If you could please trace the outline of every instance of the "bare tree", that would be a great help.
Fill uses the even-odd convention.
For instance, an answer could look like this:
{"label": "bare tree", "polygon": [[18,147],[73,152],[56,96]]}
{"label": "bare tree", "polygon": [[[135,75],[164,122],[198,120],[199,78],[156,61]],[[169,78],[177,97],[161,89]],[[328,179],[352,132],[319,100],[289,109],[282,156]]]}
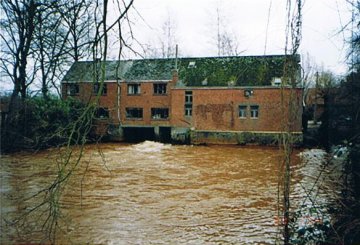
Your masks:
{"label": "bare tree", "polygon": [[239,44],[236,35],[226,28],[226,20],[219,7],[217,7],[216,10],[216,35],[214,38],[216,41],[217,55],[220,56],[236,56],[242,53],[244,51],[239,51]]}
{"label": "bare tree", "polygon": [[161,27],[161,32],[159,36],[155,42],[151,42],[151,40],[149,43],[142,46],[144,50],[145,56],[144,54],[145,57],[154,58],[168,58],[175,57],[175,54],[176,44],[178,44],[178,41],[176,33],[177,31],[177,26],[176,21],[170,16],[169,12]]}
{"label": "bare tree", "polygon": [[302,56],[301,63],[302,72],[301,77],[301,86],[302,86],[304,90],[303,95],[304,102],[305,104],[305,99],[307,96],[310,88],[314,86],[315,86],[315,74],[317,69],[317,65],[313,59],[311,58],[310,54],[307,53],[306,55]]}
{"label": "bare tree", "polygon": [[[60,95],[59,89],[56,84],[58,71],[61,67],[61,62],[64,58],[65,45],[67,41],[68,34],[61,27],[61,17],[58,13],[56,6],[52,4],[48,5],[42,5],[37,13],[37,25],[35,31],[35,38],[33,47],[34,61],[38,69],[39,74],[38,75],[40,81],[42,94],[44,98],[48,98],[49,86],[55,87]],[[53,30],[50,33],[49,30]]]}
{"label": "bare tree", "polygon": [[26,98],[28,86],[33,82],[35,71],[29,66],[33,65],[28,61],[32,54],[31,46],[32,46],[34,40],[35,26],[37,22],[36,15],[37,11],[41,4],[37,1],[33,0],[3,0],[1,3],[1,10],[4,15],[1,19],[1,31],[0,36],[2,40],[2,49],[3,55],[0,59],[2,72],[8,77],[10,78],[14,85],[10,103],[10,112],[14,104],[14,100],[20,95],[22,99]]}
{"label": "bare tree", "polygon": [[174,57],[175,55],[175,47],[177,42],[176,33],[176,24],[169,14],[165,22],[163,23],[162,28],[162,40],[160,40],[162,57],[167,58]]}
{"label": "bare tree", "polygon": [[[118,26],[133,4],[133,0],[126,3],[121,0],[116,1],[123,3],[122,8],[119,15],[115,21],[109,23],[108,16],[109,6],[107,0],[97,0],[94,7],[95,31],[94,39],[92,41],[92,45],[93,57],[99,62],[94,62],[98,67],[98,74],[94,74],[94,80],[100,83],[101,87],[97,96],[86,105],[82,110],[80,115],[76,117],[75,121],[68,125],[69,135],[64,147],[61,148],[57,160],[57,167],[53,182],[28,198],[36,198],[34,206],[26,208],[13,223],[16,225],[27,225],[27,218],[31,219],[31,224],[38,225],[37,227],[43,232],[46,237],[41,242],[56,244],[56,234],[60,226],[59,221],[61,214],[60,198],[67,181],[72,175],[75,170],[80,164],[88,134],[93,127],[93,120],[97,105],[100,99],[106,73],[106,61],[108,49],[108,36],[110,32]],[[50,45],[47,42],[54,39],[50,36],[45,35],[47,28],[54,27],[53,24],[58,22],[52,23],[43,23],[39,28],[45,32],[38,34],[42,40],[36,44],[43,45],[44,49],[36,55],[47,57],[48,50],[52,50]],[[44,66],[48,63],[47,58],[43,59]],[[55,48],[56,54],[59,50],[59,45]],[[34,220],[33,217],[43,217],[38,220]],[[32,216],[35,212],[39,216]],[[118,38],[125,40],[124,36]],[[74,144],[79,147],[73,148]],[[42,15],[37,17],[42,19]],[[41,63],[40,59],[37,63]]]}
{"label": "bare tree", "polygon": [[90,46],[93,38],[91,36],[94,24],[91,17],[92,3],[85,0],[74,0],[72,1],[63,1],[51,2],[43,5],[39,10],[37,14],[38,23],[35,30],[34,51],[35,57],[35,61],[39,70],[38,77],[40,81],[42,95],[47,99],[49,87],[56,89],[59,96],[60,92],[58,85],[60,80],[68,67],[69,63],[75,62],[89,55]]}
{"label": "bare tree", "polygon": [[70,62],[75,62],[80,60],[80,59],[89,57],[92,55],[89,51],[91,48],[95,27],[95,15],[94,17],[95,6],[94,1],[86,0],[73,0],[69,1],[63,0],[58,5],[58,10],[61,17],[63,28],[69,31],[69,33],[66,44],[66,48],[69,56],[71,57]]}

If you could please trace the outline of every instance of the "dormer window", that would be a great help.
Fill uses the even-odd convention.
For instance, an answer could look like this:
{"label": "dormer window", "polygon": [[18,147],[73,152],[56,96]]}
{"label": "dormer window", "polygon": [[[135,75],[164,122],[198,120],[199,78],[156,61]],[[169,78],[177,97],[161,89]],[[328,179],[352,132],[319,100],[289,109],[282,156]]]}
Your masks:
{"label": "dormer window", "polygon": [[196,68],[196,62],[194,61],[190,61],[188,65],[188,68]]}
{"label": "dormer window", "polygon": [[271,83],[272,83],[272,86],[281,86],[282,81],[281,78],[277,77],[273,78],[273,79]]}

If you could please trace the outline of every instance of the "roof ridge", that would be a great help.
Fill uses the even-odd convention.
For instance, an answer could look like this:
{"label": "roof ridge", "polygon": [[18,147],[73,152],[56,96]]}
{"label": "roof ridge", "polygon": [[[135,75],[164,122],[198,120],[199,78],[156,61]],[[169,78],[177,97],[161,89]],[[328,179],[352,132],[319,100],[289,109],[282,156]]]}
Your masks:
{"label": "roof ridge", "polygon": [[[258,54],[260,55],[241,55],[235,56],[237,55],[229,56],[198,56],[178,57],[177,59],[181,60],[184,59],[219,59],[238,58],[263,58],[280,57],[299,56],[299,54],[294,54],[296,55],[290,54],[276,54],[262,55]],[[110,60],[105,60],[105,62],[117,62],[121,61],[125,62],[136,61],[145,61],[162,60],[166,61],[167,60],[173,60],[177,58],[173,57],[167,58],[160,57],[158,58],[134,58],[130,59]],[[76,61],[79,63],[91,63],[95,61],[93,60],[89,60],[85,61]],[[103,61],[102,59],[101,62]]]}

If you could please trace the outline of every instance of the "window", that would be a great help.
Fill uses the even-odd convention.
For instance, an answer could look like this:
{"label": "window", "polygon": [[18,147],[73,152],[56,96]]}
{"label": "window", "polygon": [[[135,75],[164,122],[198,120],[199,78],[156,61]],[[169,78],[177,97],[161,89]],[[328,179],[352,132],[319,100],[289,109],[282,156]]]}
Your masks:
{"label": "window", "polygon": [[247,106],[245,105],[240,105],[239,108],[239,117],[242,118],[246,118],[247,116]]}
{"label": "window", "polygon": [[160,84],[153,84],[154,94],[158,95],[162,95],[166,94],[166,88],[167,84],[163,83],[158,83]]}
{"label": "window", "polygon": [[126,118],[129,119],[142,119],[143,117],[143,109],[141,108],[126,108]]}
{"label": "window", "polygon": [[186,104],[185,107],[185,116],[192,116],[192,105]]}
{"label": "window", "polygon": [[255,105],[251,106],[250,107],[250,117],[254,119],[259,117],[259,106]]}
{"label": "window", "polygon": [[128,94],[131,95],[139,95],[141,93],[140,84],[128,84]]}
{"label": "window", "polygon": [[[95,83],[93,86],[93,93],[97,95],[101,87],[101,84],[99,83]],[[101,95],[106,95],[107,93],[107,84],[104,83],[103,86]]]}
{"label": "window", "polygon": [[192,91],[185,91],[185,116],[192,116],[192,101],[193,103]]}
{"label": "window", "polygon": [[152,119],[167,119],[169,116],[169,109],[167,108],[151,108],[151,115]]}
{"label": "window", "polygon": [[192,91],[185,91],[185,104],[192,104]]}
{"label": "window", "polygon": [[74,95],[78,95],[79,93],[79,84],[67,84],[67,95],[74,96]]}
{"label": "window", "polygon": [[95,113],[95,118],[102,119],[110,118],[109,117],[109,113],[108,108],[105,108],[101,107],[97,109]]}
{"label": "window", "polygon": [[188,68],[196,68],[196,62],[194,61],[190,61],[188,65]]}

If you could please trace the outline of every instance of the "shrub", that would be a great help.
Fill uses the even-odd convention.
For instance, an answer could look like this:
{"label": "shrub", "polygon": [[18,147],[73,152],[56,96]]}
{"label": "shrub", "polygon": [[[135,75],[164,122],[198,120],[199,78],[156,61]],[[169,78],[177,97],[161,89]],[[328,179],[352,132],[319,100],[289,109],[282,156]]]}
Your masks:
{"label": "shrub", "polygon": [[[78,101],[70,99],[66,100],[62,100],[58,98],[53,97],[49,99],[45,99],[41,97],[33,97],[22,101],[17,101],[17,104],[13,110],[9,113],[1,130],[1,150],[5,152],[23,150],[35,150],[49,147],[62,145],[67,142],[71,134],[72,129],[77,120],[84,111],[86,107]],[[85,131],[80,128],[72,137],[77,137],[79,133],[83,133]]]}

